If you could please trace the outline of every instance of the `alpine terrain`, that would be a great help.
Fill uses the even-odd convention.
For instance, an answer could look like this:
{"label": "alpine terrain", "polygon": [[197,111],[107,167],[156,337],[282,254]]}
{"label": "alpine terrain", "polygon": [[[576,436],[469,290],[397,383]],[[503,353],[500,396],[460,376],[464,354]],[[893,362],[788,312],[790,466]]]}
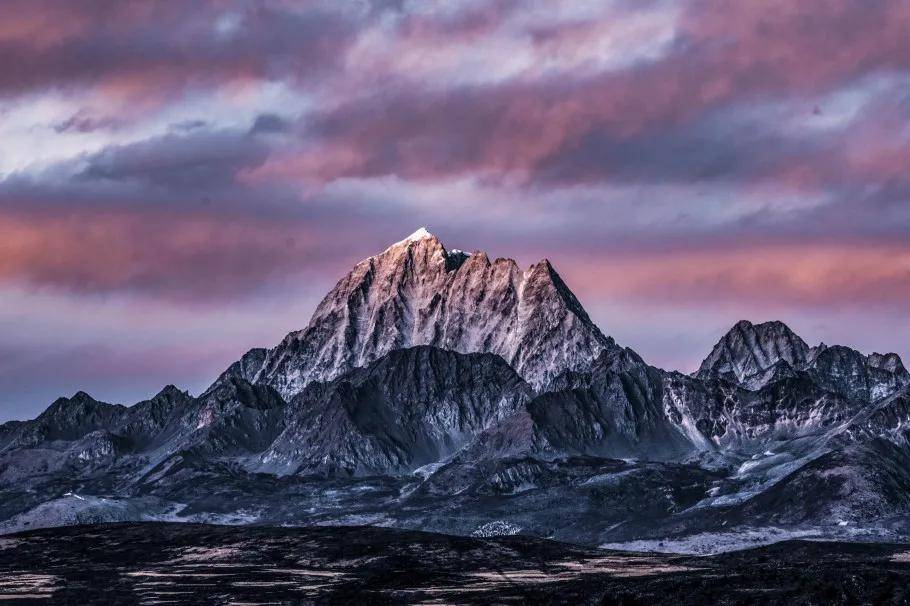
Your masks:
{"label": "alpine terrain", "polygon": [[910,536],[910,375],[897,354],[866,354],[842,345],[809,345],[782,322],[739,322],[722,337],[694,375],[660,370],[601,331],[547,259],[522,270],[515,261],[449,249],[423,228],[355,266],[320,302],[308,324],[273,347],[248,351],[197,397],[170,385],[150,399],[129,407],[97,401],[85,392],[56,400],[35,420],[0,424],[0,531],[8,533],[35,528],[104,521],[166,521],[303,525],[370,525],[483,537],[523,534],[594,546],[693,553],[716,552],[795,537],[901,541]]}

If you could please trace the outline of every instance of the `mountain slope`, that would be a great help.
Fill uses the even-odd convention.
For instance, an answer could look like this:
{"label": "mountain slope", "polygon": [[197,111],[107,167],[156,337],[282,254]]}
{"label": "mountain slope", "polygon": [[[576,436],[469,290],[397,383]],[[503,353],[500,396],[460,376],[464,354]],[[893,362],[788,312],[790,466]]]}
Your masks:
{"label": "mountain slope", "polygon": [[261,457],[257,470],[284,473],[312,473],[356,475],[411,472],[421,466],[437,462],[456,452],[477,434],[513,411],[531,396],[531,389],[500,357],[490,354],[464,354],[423,346],[394,351],[365,367],[354,370],[329,383],[313,383],[293,400],[287,427]]}

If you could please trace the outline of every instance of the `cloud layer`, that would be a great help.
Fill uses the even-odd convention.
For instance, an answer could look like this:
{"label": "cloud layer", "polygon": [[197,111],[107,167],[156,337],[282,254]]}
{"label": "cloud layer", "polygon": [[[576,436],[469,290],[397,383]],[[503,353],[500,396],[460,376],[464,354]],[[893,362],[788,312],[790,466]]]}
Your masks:
{"label": "cloud layer", "polygon": [[[78,337],[56,330],[54,344],[14,330],[5,351],[25,351],[18,364],[0,364],[0,391],[13,407],[0,418],[30,414],[46,406],[48,390],[75,391],[84,375],[103,397],[134,399],[149,395],[127,387],[179,381],[197,390],[238,353],[306,323],[306,306],[354,262],[427,223],[454,247],[487,249],[494,255],[553,259],[605,330],[660,364],[691,370],[726,326],[742,317],[787,319],[805,336],[910,354],[901,321],[910,285],[910,5],[883,0],[709,1],[519,2],[512,1],[396,2],[177,1],[162,3],[11,0],[0,8],[0,211],[0,295],[10,302],[0,310],[0,325],[56,326],[62,312]],[[170,336],[155,346],[143,344],[138,326],[93,324],[73,311],[87,305],[139,318]],[[237,323],[182,338],[200,313]],[[46,375],[68,358],[76,360],[50,384]],[[114,360],[132,360],[127,373]],[[35,305],[51,296],[58,306]]]}

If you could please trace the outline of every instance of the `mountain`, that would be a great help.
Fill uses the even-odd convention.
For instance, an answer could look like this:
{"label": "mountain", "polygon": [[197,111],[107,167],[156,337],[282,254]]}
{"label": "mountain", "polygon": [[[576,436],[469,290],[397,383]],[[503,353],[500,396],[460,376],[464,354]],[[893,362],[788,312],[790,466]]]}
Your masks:
{"label": "mountain", "polygon": [[875,353],[867,356],[849,347],[837,345],[829,347],[823,343],[811,348],[785,324],[779,321],[756,324],[741,320],[722,337],[702,363],[695,376],[702,379],[717,378],[740,384],[748,389],[756,390],[783,378],[798,376],[802,371],[811,374],[814,381],[830,390],[851,398],[874,401],[888,396],[910,383],[910,375],[896,353],[883,354]]}
{"label": "mountain", "polygon": [[219,381],[185,407],[163,430],[155,443],[170,452],[191,450],[197,453],[218,456],[243,455],[259,453],[269,446],[284,428],[286,403],[276,391],[265,385],[254,385],[241,378],[229,376]]}
{"label": "mountain", "polygon": [[262,356],[257,349],[245,355],[235,370],[251,380],[272,386],[288,399],[296,394],[312,381],[328,381],[355,367],[363,367],[392,350],[424,345],[465,353],[484,352],[499,355],[535,388],[542,388],[561,371],[583,369],[603,351],[617,348],[612,339],[602,334],[547,259],[522,271],[512,259],[491,260],[484,252],[447,251],[439,240],[422,228],[409,237],[358,263],[322,300],[305,330],[290,333],[279,345]]}
{"label": "mountain", "polygon": [[782,322],[770,322],[755,324],[745,320],[739,322],[724,335],[701,365],[697,373],[699,378],[719,377],[743,384],[749,387],[759,387],[770,382],[768,371],[782,367],[786,369],[804,367],[810,355],[810,347]]}
{"label": "mountain", "polygon": [[357,264],[321,301],[308,325],[270,349],[250,349],[196,398],[172,386],[131,407],[101,402],[82,392],[56,401],[36,419],[0,424],[0,532],[71,523],[146,519],[228,523],[384,525],[465,534],[525,533],[588,544],[619,544],[696,551],[795,534],[828,537],[910,538],[910,375],[897,354],[865,354],[844,345],[809,345],[782,322],[739,322],[724,335],[692,376],[658,369],[599,330],[548,260],[521,271],[514,261],[446,249],[434,235],[422,230]]}

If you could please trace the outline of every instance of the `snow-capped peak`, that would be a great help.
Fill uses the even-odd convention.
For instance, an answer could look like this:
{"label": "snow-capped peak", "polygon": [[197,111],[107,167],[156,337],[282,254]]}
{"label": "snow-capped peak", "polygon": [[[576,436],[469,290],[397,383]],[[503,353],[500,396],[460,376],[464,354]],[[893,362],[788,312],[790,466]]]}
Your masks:
{"label": "snow-capped peak", "polygon": [[386,248],[384,252],[424,240],[436,239],[435,235],[428,231],[427,227],[421,227],[405,238],[392,244]]}
{"label": "snow-capped peak", "polygon": [[428,231],[426,227],[421,227],[407,237],[403,242],[417,241],[423,239],[432,238],[435,236]]}

